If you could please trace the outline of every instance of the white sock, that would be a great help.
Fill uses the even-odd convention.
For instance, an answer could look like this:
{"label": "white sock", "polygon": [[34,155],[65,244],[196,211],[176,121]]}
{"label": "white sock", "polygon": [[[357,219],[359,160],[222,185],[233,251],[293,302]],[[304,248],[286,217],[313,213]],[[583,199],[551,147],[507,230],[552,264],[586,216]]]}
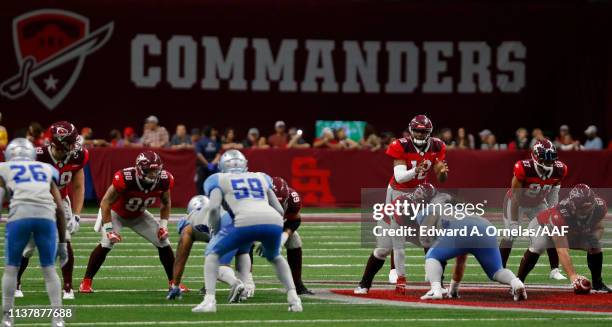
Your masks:
{"label": "white sock", "polygon": [[516,277],[514,273],[508,269],[500,269],[494,274],[493,279],[493,280],[498,281],[498,282],[503,284],[510,285],[512,281],[512,280],[516,279]]}
{"label": "white sock", "polygon": [[434,282],[441,283],[442,273],[443,275],[443,269],[441,264],[438,260],[430,258],[426,260],[425,265],[426,277],[429,282],[433,285]]}
{"label": "white sock", "polygon": [[19,268],[18,267],[6,265],[2,278],[2,304],[3,312],[7,313],[13,308],[14,304],[14,294],[17,287],[17,277]]}
{"label": "white sock", "polygon": [[405,249],[401,248],[402,249],[397,249],[393,248],[393,254],[395,265],[396,272],[398,276],[405,276],[406,271],[405,264]]}
{"label": "white sock", "polygon": [[48,266],[46,267],[42,267],[41,269],[43,273],[46,288],[50,302],[52,308],[61,308],[62,302],[62,287],[59,277],[55,268],[55,266]]}
{"label": "white sock", "polygon": [[285,287],[287,291],[287,299],[290,304],[294,304],[301,301],[296,292],[290,268],[285,258],[279,255],[271,261],[276,270],[277,276],[281,282]]}
{"label": "white sock", "polygon": [[251,268],[251,260],[248,253],[244,253],[237,256],[236,261],[236,266],[238,278],[239,279],[243,282],[247,282],[248,280]]}
{"label": "white sock", "polygon": [[440,290],[442,289],[441,284],[441,282],[431,282],[431,289],[434,290]]}
{"label": "white sock", "polygon": [[460,286],[460,282],[458,282],[453,279],[452,278],[450,285],[450,289],[454,291],[458,290]]}
{"label": "white sock", "polygon": [[218,280],[228,284],[230,285],[234,285],[237,281],[234,270],[231,267],[223,265],[219,267]]}
{"label": "white sock", "polygon": [[218,255],[214,254],[210,254],[206,257],[205,264],[205,269],[204,267],[205,274],[204,278],[205,280],[206,296],[214,298],[216,293],[216,284],[219,268],[219,259]]}

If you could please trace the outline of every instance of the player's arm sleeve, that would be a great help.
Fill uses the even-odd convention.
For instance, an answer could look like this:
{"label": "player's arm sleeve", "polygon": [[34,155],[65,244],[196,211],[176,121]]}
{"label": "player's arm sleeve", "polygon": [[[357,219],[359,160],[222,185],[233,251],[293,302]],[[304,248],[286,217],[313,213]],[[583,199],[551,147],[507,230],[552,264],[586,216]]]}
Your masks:
{"label": "player's arm sleeve", "polygon": [[396,159],[401,160],[403,160],[403,157],[404,151],[402,146],[400,140],[394,140],[388,147],[385,153],[389,156]]}
{"label": "player's arm sleeve", "polygon": [[209,228],[215,233],[219,231],[220,225],[220,210],[223,198],[223,195],[220,188],[213,188],[209,194],[209,209],[207,213],[208,217],[207,218]]}
{"label": "player's arm sleeve", "polygon": [[221,192],[221,189],[219,183],[219,177],[218,173],[217,173],[210,176],[205,180],[204,185],[204,190],[206,194],[206,195],[210,197],[211,195],[212,190],[217,189]]}
{"label": "player's arm sleeve", "polygon": [[416,167],[411,168],[413,169],[408,169],[406,164],[396,164],[394,167],[394,176],[395,180],[399,183],[404,183],[414,179],[416,176]]}
{"label": "player's arm sleeve", "polygon": [[282,206],[278,200],[272,188],[268,188],[267,190],[268,200],[270,205],[282,216],[284,216],[284,210]]}

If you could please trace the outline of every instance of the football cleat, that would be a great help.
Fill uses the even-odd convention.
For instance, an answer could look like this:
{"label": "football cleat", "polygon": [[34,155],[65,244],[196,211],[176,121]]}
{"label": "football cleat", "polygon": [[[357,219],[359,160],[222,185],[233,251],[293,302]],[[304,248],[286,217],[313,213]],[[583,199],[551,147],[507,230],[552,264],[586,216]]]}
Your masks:
{"label": "football cleat", "polygon": [[63,290],[63,299],[66,300],[73,300],[75,299],[75,295],[72,289],[68,290],[70,291]]}
{"label": "football cleat", "polygon": [[456,298],[454,299],[460,298],[459,292],[459,288],[450,288],[447,290],[447,294],[446,294],[448,298]]}
{"label": "football cleat", "polygon": [[82,293],[93,293],[94,291],[92,287],[92,279],[88,279],[87,278],[83,279],[79,287],[79,292]]}
{"label": "football cleat", "polygon": [[51,326],[54,327],[64,327],[66,326],[64,320],[62,318],[58,317],[54,317],[52,320]]}
{"label": "football cleat", "polygon": [[369,288],[360,287],[362,286],[360,285],[355,288],[353,293],[359,295],[364,295],[368,294],[369,290]]}
{"label": "football cleat", "polygon": [[406,278],[403,276],[398,276],[397,283],[396,281],[395,293],[399,295],[406,295],[407,293],[406,282]]}
{"label": "football cleat", "polygon": [[2,320],[2,327],[13,327],[14,325],[14,321],[10,314],[7,312],[5,313],[4,314]]}
{"label": "football cleat", "polygon": [[602,282],[595,283],[594,281],[592,288],[592,291],[595,293],[612,293],[612,289],[611,289]]}
{"label": "football cleat", "polygon": [[302,284],[304,283],[299,283],[301,284],[296,287],[296,291],[298,295],[314,295],[315,293],[307,288]]}
{"label": "football cleat", "polygon": [[243,297],[250,298],[254,297],[256,286],[255,286],[253,278],[252,273],[249,273],[247,276],[245,283],[245,292],[243,292]]}
{"label": "football cleat", "polygon": [[568,278],[564,276],[559,269],[560,268],[555,268],[550,271],[549,278],[555,280],[565,280]]}
{"label": "football cleat", "polygon": [[216,312],[216,299],[212,297],[209,297],[205,296],[203,301],[199,304],[196,307],[192,308],[192,312]]}
{"label": "football cleat", "polygon": [[21,285],[18,285],[15,291],[14,296],[16,298],[23,298],[24,296],[24,295],[21,289]]}
{"label": "football cleat", "polygon": [[296,302],[291,304],[289,304],[288,311],[291,312],[302,312],[303,310],[302,304],[300,299]]}
{"label": "football cleat", "polygon": [[[181,292],[184,293],[191,291],[189,289],[189,288],[184,285],[184,284],[181,283],[177,286],[179,287]],[[169,290],[174,286],[174,282],[173,281],[169,281]]]}
{"label": "football cleat", "polygon": [[391,269],[389,273],[388,278],[390,284],[396,284],[397,282],[398,277],[396,269]]}
{"label": "football cleat", "polygon": [[443,293],[443,289],[430,289],[425,295],[421,296],[420,300],[439,300],[443,299],[444,295]]}
{"label": "football cleat", "polygon": [[228,303],[236,303],[240,302],[241,296],[245,289],[245,285],[239,280],[236,280],[236,283],[233,284],[230,289],[228,297]]}
{"label": "football cleat", "polygon": [[180,287],[173,285],[170,289],[166,297],[167,300],[174,300],[176,299],[181,300],[182,298],[182,293]]}

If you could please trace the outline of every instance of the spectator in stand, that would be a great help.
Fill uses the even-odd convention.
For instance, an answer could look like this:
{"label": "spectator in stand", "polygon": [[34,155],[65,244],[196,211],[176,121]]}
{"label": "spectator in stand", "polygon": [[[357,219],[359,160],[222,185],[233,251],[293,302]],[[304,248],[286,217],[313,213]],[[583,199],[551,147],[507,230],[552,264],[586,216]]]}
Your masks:
{"label": "spectator in stand", "polygon": [[449,128],[443,128],[440,132],[440,138],[446,145],[447,149],[452,149],[456,148],[456,143],[453,139],[452,130]]}
{"label": "spectator in stand", "polygon": [[315,139],[313,143],[313,147],[316,148],[324,148],[337,149],[341,148],[341,146],[338,142],[338,141],[335,137],[334,133],[331,128],[327,127],[323,128],[320,138],[315,138]]}
{"label": "spectator in stand", "polygon": [[222,138],[222,149],[225,150],[235,149],[239,150],[244,148],[243,144],[235,141],[235,129],[230,127],[226,129]]}
{"label": "spectator in stand", "polygon": [[266,144],[266,140],[264,137],[260,137],[260,134],[258,129],[253,127],[248,130],[247,136],[243,141],[242,143],[244,148],[268,148],[270,147]]}
{"label": "spectator in stand", "polygon": [[457,130],[457,137],[455,143],[457,148],[460,149],[475,149],[475,143],[474,136],[471,134],[467,133],[465,128],[461,127]]}
{"label": "spectator in stand", "polygon": [[517,151],[520,150],[529,150],[530,148],[530,143],[528,137],[528,133],[527,129],[523,128],[519,128],[516,132],[516,138],[509,144],[508,149]]}
{"label": "spectator in stand", "polygon": [[358,149],[359,147],[359,143],[349,138],[346,133],[346,129],[342,127],[337,129],[336,128],[335,135],[336,139],[337,139],[341,149]]}
{"label": "spectator in stand", "polygon": [[104,147],[109,145],[109,144],[106,140],[102,139],[95,139],[94,136],[94,132],[92,128],[88,127],[83,127],[81,131],[81,135],[82,145],[87,148],[96,147]]}
{"label": "spectator in stand", "polygon": [[479,133],[479,137],[480,145],[479,147],[482,151],[482,149],[487,148],[487,140],[490,134],[491,136],[492,134],[492,133],[489,129],[485,129],[480,132]]}
{"label": "spectator in stand", "polygon": [[36,122],[31,122],[28,128],[27,135],[27,139],[31,142],[32,142],[35,147],[42,146],[45,144],[44,135],[44,131],[40,123]]}
{"label": "spectator in stand", "polygon": [[162,126],[159,126],[159,119],[155,116],[152,115],[146,118],[144,128],[144,132],[141,141],[144,146],[154,148],[160,148],[165,147],[169,145],[169,134],[166,128]]}
{"label": "spectator in stand", "polygon": [[207,177],[217,172],[217,167],[220,157],[221,146],[216,134],[216,129],[206,125],[202,130],[203,137],[196,143],[195,148],[197,159],[196,163],[197,167],[196,189],[197,193],[201,195],[205,194],[203,188],[203,184]]}
{"label": "spectator in stand", "polygon": [[573,140],[572,136],[568,133],[563,136],[563,139],[561,139],[560,143],[557,147],[559,150],[568,151],[580,150],[581,148],[580,142],[578,141]]}
{"label": "spectator in stand", "polygon": [[123,139],[118,143],[118,147],[142,147],[142,144],[140,143],[140,139],[136,134],[134,130],[134,128],[128,126],[124,128],[123,133]]}
{"label": "spectator in stand", "polygon": [[540,141],[546,139],[546,138],[543,133],[543,131],[539,128],[534,128],[532,132],[532,138],[530,142],[530,149],[534,147],[532,146],[538,141]]}
{"label": "spectator in stand", "polygon": [[109,134],[110,139],[109,146],[114,147],[118,147],[122,140],[121,132],[117,129],[112,129]]}
{"label": "spectator in stand", "polygon": [[372,151],[376,151],[380,149],[382,145],[381,138],[376,133],[374,126],[370,124],[366,124],[364,130],[364,134],[363,138],[360,142],[361,148],[368,149]]}
{"label": "spectator in stand", "polygon": [[602,150],[603,148],[603,143],[600,137],[597,136],[597,127],[593,125],[590,125],[584,132],[587,139],[585,142],[583,149],[586,150]]}
{"label": "spectator in stand", "polygon": [[387,149],[388,147],[396,138],[392,132],[388,131],[381,133],[381,148],[383,149]]}
{"label": "spectator in stand", "polygon": [[282,121],[277,121],[275,124],[275,134],[269,136],[268,139],[268,144],[270,147],[277,148],[286,148],[287,146],[288,140],[288,136],[286,132],[286,126],[284,122]]}
{"label": "spectator in stand", "polygon": [[303,131],[300,129],[295,128],[297,127],[291,127],[289,130],[289,141],[287,144],[287,148],[310,148],[311,145],[304,140],[303,137]]}
{"label": "spectator in stand", "polygon": [[192,146],[193,145],[194,145],[198,142],[202,135],[201,136],[201,132],[199,128],[192,128],[190,136]]}
{"label": "spectator in stand", "polygon": [[176,126],[175,134],[172,137],[170,141],[170,147],[173,149],[192,149],[193,147],[191,136],[187,134],[187,129],[184,124],[180,124]]}
{"label": "spectator in stand", "polygon": [[481,146],[481,150],[500,150],[502,147],[497,143],[496,138],[494,134],[490,133],[485,137],[484,142]]}
{"label": "spectator in stand", "polygon": [[561,125],[559,130],[559,134],[554,142],[556,147],[561,148],[562,148],[565,144],[566,148],[573,147],[574,141],[570,133],[570,131],[568,125],[563,124],[565,125]]}
{"label": "spectator in stand", "polygon": [[[6,129],[4,126],[0,125],[0,149],[4,149],[7,145],[8,143],[8,134]],[[2,120],[2,113],[0,113],[0,124]]]}

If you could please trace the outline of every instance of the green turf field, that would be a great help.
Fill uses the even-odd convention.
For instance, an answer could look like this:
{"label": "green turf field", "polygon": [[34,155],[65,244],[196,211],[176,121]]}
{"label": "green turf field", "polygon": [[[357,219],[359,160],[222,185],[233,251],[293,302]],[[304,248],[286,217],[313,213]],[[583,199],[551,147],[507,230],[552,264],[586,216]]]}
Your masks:
{"label": "green turf field", "polygon": [[[68,326],[164,325],[168,326],[185,325],[263,326],[295,323],[299,326],[370,326],[374,323],[381,323],[385,326],[432,326],[436,325],[469,326],[514,326],[518,323],[533,326],[555,326],[580,324],[611,326],[612,317],[595,315],[481,310],[413,308],[370,304],[356,304],[326,301],[303,296],[304,313],[288,313],[283,294],[272,270],[262,258],[256,258],[254,264],[254,277],[257,287],[255,298],[245,303],[228,305],[224,302],[228,286],[219,284],[218,301],[218,312],[213,314],[194,314],[189,310],[203,299],[196,291],[185,294],[183,300],[170,302],[165,300],[167,282],[155,249],[144,240],[126,228],[122,233],[123,242],[115,246],[94,281],[95,294],[77,294],[76,300],[63,302],[74,312],[74,318],[66,321]],[[303,223],[299,230],[304,242],[304,279],[307,285],[315,291],[328,288],[353,288],[359,279],[371,249],[360,246],[360,225],[356,223]],[[73,237],[76,265],[74,282],[76,289],[83,275],[89,254],[98,242],[99,234],[92,231],[92,223],[83,224],[79,233]],[[34,259],[23,278],[25,298],[16,300],[16,306],[21,307],[46,305],[47,300],[41,273]],[[189,259],[184,281],[187,286],[197,290],[203,284],[202,269],[204,244],[196,244]],[[407,254],[408,280],[422,282],[424,277],[422,248],[410,248]],[[548,280],[548,259],[544,256],[528,280],[534,283],[567,284]],[[470,258],[466,272],[466,281],[489,282],[475,260]],[[576,251],[574,262],[582,274],[589,276],[583,254]],[[49,323],[43,319],[16,320],[17,326],[45,326]],[[524,247],[514,251],[509,264],[513,271],[517,269]],[[377,281],[382,282],[387,278],[388,265],[379,274]],[[609,278],[611,264],[604,264],[604,272]],[[176,238],[173,224],[171,230],[175,247]],[[4,232],[4,223],[0,228]]]}

